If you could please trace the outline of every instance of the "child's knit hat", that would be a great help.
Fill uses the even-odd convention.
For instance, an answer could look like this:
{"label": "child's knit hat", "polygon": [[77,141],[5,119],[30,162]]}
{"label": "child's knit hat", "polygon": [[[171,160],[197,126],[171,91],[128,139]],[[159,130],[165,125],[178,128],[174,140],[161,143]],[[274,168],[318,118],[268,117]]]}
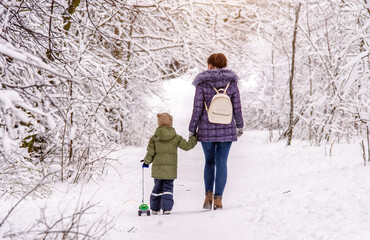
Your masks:
{"label": "child's knit hat", "polygon": [[158,120],[158,126],[167,126],[172,127],[173,125],[173,117],[168,113],[159,113],[157,114]]}

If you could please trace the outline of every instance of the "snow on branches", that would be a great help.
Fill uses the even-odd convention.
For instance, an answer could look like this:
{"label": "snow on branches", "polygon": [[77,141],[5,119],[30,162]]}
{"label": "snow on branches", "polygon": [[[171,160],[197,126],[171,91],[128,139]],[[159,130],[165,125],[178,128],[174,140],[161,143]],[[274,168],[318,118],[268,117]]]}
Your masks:
{"label": "snow on branches", "polygon": [[[225,52],[233,63],[238,62],[238,56],[243,50],[243,44],[248,41],[249,23],[253,21],[253,6],[249,6],[236,1],[216,1],[211,4],[206,1],[102,1],[67,1],[62,0],[46,1],[16,1],[6,0],[0,2],[0,59],[1,91],[12,92],[12,96],[18,95],[22,100],[13,103],[12,113],[8,112],[0,117],[2,131],[8,134],[6,139],[16,139],[13,145],[17,150],[18,156],[9,156],[9,159],[25,159],[34,165],[40,167],[42,173],[56,172],[55,176],[62,181],[76,182],[98,177],[104,173],[104,167],[108,162],[107,155],[119,145],[136,145],[144,143],[153,130],[155,111],[150,103],[151,96],[166,97],[161,95],[163,81],[177,77],[195,68],[205,68],[207,56],[215,51]],[[9,133],[16,125],[22,134]]]}

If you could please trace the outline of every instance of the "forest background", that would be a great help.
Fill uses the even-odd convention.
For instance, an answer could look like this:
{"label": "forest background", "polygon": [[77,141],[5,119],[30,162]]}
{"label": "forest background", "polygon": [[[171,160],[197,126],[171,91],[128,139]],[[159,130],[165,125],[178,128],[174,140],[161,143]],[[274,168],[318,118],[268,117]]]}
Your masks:
{"label": "forest background", "polygon": [[[160,104],[166,104],[162,84],[182,76],[194,76],[205,68],[207,56],[215,52],[224,52],[228,58],[228,66],[238,74],[242,91],[243,111],[247,129],[267,130],[271,141],[286,140],[289,146],[295,138],[306,141],[313,146],[357,140],[360,144],[365,166],[370,160],[369,140],[370,114],[370,0],[332,1],[290,1],[286,0],[270,1],[239,0],[195,1],[177,0],[173,1],[63,0],[2,0],[0,6],[0,198],[47,197],[52,191],[52,186],[55,182],[78,183],[96,180],[103,176],[112,160],[109,155],[121,147],[145,145],[155,125],[156,109],[151,102],[161,100]],[[6,216],[0,221],[0,228],[6,221]]]}

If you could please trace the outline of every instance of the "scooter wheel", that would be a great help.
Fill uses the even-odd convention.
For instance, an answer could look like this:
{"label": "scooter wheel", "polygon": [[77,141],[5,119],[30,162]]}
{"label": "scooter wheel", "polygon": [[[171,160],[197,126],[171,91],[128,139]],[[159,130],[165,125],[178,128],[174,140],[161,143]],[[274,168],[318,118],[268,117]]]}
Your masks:
{"label": "scooter wheel", "polygon": [[147,216],[150,216],[150,211],[147,211]]}
{"label": "scooter wheel", "polygon": [[138,216],[141,216],[142,214],[142,212],[140,211],[138,211]]}

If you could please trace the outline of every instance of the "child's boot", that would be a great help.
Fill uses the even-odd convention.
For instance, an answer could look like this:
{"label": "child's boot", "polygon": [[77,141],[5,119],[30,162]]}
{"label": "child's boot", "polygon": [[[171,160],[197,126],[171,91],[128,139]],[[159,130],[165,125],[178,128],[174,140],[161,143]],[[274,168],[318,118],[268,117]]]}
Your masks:
{"label": "child's boot", "polygon": [[203,209],[207,209],[211,210],[212,209],[213,193],[211,191],[207,191],[205,195],[205,201],[204,199]]}
{"label": "child's boot", "polygon": [[223,208],[222,201],[222,196],[214,196],[214,210],[221,210]]}
{"label": "child's boot", "polygon": [[171,211],[169,210],[164,210],[163,213],[165,215],[170,215],[171,213]]}
{"label": "child's boot", "polygon": [[152,210],[152,214],[155,215],[157,215],[161,212],[159,211],[158,211]]}

